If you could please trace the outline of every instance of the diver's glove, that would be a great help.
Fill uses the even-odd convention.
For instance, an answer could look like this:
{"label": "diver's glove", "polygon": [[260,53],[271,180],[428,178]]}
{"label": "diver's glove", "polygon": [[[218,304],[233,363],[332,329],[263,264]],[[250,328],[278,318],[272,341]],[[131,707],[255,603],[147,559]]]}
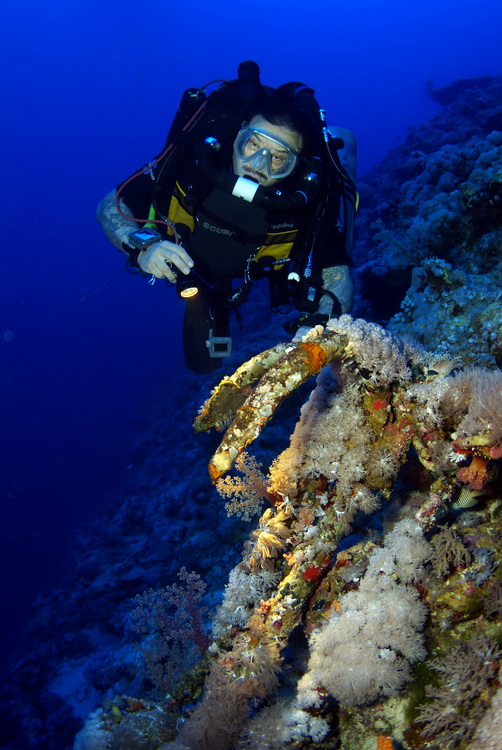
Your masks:
{"label": "diver's glove", "polygon": [[318,327],[318,330],[324,329],[330,317],[326,314],[315,313],[313,314],[303,313],[299,318],[296,324],[298,327],[294,333],[292,340],[294,342],[300,342],[306,334],[314,328]]}

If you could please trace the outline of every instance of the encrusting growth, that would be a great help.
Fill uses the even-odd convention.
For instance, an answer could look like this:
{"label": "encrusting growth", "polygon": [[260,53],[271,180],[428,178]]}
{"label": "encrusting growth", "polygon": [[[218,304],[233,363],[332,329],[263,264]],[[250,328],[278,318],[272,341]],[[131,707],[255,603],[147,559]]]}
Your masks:
{"label": "encrusting growth", "polygon": [[[244,365],[237,372],[241,374],[222,381],[195,420],[194,429],[198,432],[223,424],[233,415],[233,419],[217,452],[213,457],[209,467],[211,478],[215,481],[231,468],[240,452],[257,437],[284,399],[310,377],[318,373],[329,361],[342,356],[346,342],[344,338],[321,335],[312,341],[306,341],[296,345],[280,345],[251,360],[248,368]],[[260,377],[258,385],[246,395],[246,390]]]}

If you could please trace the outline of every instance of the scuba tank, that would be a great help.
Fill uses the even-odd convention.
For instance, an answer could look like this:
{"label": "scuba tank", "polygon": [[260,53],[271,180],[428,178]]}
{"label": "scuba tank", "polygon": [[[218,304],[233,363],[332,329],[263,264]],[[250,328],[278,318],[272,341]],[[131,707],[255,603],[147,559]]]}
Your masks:
{"label": "scuba tank", "polygon": [[328,126],[328,130],[334,138],[340,138],[344,145],[338,149],[338,152],[340,159],[342,165],[354,184],[356,183],[357,144],[357,141],[354,134],[348,129],[338,126]]}
{"label": "scuba tank", "polygon": [[[348,129],[338,126],[328,126],[328,130],[334,138],[341,139],[343,146],[338,149],[338,155],[342,166],[349,177],[352,184],[355,189],[356,181],[357,149],[357,141],[355,135]],[[346,236],[346,253],[352,259],[352,255],[354,240],[354,224],[357,207],[357,195],[354,191],[351,193],[347,190],[346,203],[343,217],[344,229]]]}
{"label": "scuba tank", "polygon": [[165,147],[169,146],[185,128],[200,107],[207,102],[207,96],[203,89],[189,88],[184,93],[181,99],[178,109],[172,122],[166,138]]}
{"label": "scuba tank", "polygon": [[[325,148],[325,161],[330,167],[324,170],[325,178],[322,189],[323,195],[312,221],[308,232],[302,241],[303,247],[298,256],[294,258],[294,268],[289,270],[288,277],[292,297],[298,310],[311,313],[317,310],[322,294],[327,293],[323,288],[322,272],[325,267],[351,264],[354,236],[354,223],[357,206],[357,194],[355,184],[356,170],[357,142],[353,132],[339,126],[323,126],[323,133]],[[320,116],[324,123],[324,111],[320,110]],[[337,258],[332,261],[330,255]]]}

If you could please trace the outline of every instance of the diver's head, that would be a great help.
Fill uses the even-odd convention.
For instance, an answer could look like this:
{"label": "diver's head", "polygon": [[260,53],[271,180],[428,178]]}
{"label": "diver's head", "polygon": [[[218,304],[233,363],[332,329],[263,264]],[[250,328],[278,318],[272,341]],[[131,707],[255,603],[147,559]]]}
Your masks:
{"label": "diver's head", "polygon": [[239,132],[234,142],[233,155],[233,170],[236,175],[246,177],[255,181],[264,186],[271,186],[290,175],[298,164],[303,144],[303,138],[301,134],[288,120],[283,118],[283,125],[277,118],[275,123],[270,121],[263,114],[256,114]]}

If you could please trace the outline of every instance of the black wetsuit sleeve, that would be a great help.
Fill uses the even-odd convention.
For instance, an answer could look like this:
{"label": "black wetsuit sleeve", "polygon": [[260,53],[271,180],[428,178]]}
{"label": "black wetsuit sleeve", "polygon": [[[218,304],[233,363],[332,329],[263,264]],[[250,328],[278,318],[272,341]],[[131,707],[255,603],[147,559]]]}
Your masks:
{"label": "black wetsuit sleeve", "polygon": [[147,221],[153,198],[153,189],[156,182],[152,178],[151,172],[143,173],[140,171],[134,176],[128,178],[119,184],[116,189],[120,193],[120,197],[132,212],[136,218]]}

